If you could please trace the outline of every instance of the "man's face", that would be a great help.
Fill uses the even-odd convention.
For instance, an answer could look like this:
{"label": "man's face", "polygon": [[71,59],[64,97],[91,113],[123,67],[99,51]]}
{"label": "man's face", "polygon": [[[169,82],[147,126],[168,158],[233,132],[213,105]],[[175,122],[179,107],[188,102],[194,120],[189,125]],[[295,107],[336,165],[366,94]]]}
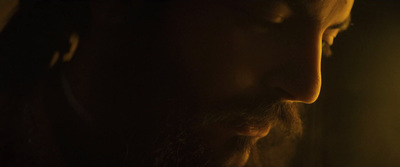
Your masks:
{"label": "man's face", "polygon": [[[353,0],[328,0],[322,1],[314,0],[234,1],[203,1],[179,1],[171,3],[167,11],[166,22],[166,35],[171,44],[169,52],[174,54],[178,59],[185,77],[185,86],[181,86],[182,90],[189,90],[190,94],[185,96],[195,100],[190,102],[195,104],[196,109],[187,111],[202,119],[203,123],[198,133],[204,137],[205,147],[213,157],[219,157],[209,161],[223,165],[232,166],[244,164],[252,151],[251,147],[261,138],[267,135],[270,129],[280,122],[293,131],[299,131],[300,122],[293,103],[313,103],[319,95],[321,84],[321,67],[322,49],[324,44],[331,45],[338,32],[346,27],[349,21],[350,11],[353,4]],[[230,142],[240,137],[245,138],[251,144],[243,145]]]}
{"label": "man's face", "polygon": [[313,103],[318,97],[321,85],[321,76],[320,72],[322,43],[332,44],[334,38],[340,30],[337,25],[342,23],[346,24],[353,2],[349,0],[332,1],[328,0],[323,1],[311,0],[237,1],[204,1],[178,2],[171,4],[170,13],[166,22],[170,29],[169,34],[172,42],[176,44],[174,48],[179,56],[180,60],[184,66],[201,101],[207,101],[222,100],[233,96],[257,94],[271,98],[270,100],[278,100],[290,102]]}
{"label": "man's face", "polygon": [[[146,127],[151,130],[157,140],[152,152],[158,164],[191,164],[217,166],[243,166],[249,158],[253,161],[263,161],[258,142],[266,138],[270,130],[281,125],[287,132],[298,134],[301,130],[301,123],[296,108],[297,103],[313,103],[319,95],[321,84],[321,75],[320,71],[323,45],[331,45],[335,36],[348,25],[353,0],[291,0],[251,1],[237,0],[233,1],[217,0],[196,0],[192,1],[175,1],[168,3],[162,17],[158,18],[161,26],[150,29],[157,30],[155,39],[145,39],[153,45],[146,45],[150,50],[143,49],[139,52],[143,57],[134,60],[148,63],[132,67],[140,81],[134,80],[131,87],[123,87],[126,92],[143,95],[134,99],[145,103],[133,111],[142,123],[147,121]],[[115,103],[127,108],[134,108],[123,104],[129,100],[125,99]],[[251,162],[256,165],[260,162]]]}

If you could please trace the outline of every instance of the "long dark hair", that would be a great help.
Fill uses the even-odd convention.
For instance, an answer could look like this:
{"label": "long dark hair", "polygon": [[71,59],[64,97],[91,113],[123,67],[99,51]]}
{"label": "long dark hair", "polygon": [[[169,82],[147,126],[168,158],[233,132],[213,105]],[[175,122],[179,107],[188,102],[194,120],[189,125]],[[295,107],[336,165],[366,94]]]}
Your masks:
{"label": "long dark hair", "polygon": [[23,112],[27,98],[35,85],[38,78],[46,73],[49,68],[48,64],[55,51],[66,52],[69,48],[69,37],[72,32],[83,35],[90,24],[90,13],[88,1],[80,1],[40,0],[20,0],[19,8],[6,26],[0,34],[0,166],[13,162],[13,155],[12,151],[13,143],[21,137],[18,132],[23,120]]}
{"label": "long dark hair", "polygon": [[48,68],[48,64],[55,51],[66,52],[69,48],[69,37],[72,32],[83,34],[90,23],[90,17],[89,2],[73,0],[66,1],[58,0],[20,0],[19,9],[0,35],[0,92],[8,91],[16,85],[20,85],[33,80],[42,74]]}

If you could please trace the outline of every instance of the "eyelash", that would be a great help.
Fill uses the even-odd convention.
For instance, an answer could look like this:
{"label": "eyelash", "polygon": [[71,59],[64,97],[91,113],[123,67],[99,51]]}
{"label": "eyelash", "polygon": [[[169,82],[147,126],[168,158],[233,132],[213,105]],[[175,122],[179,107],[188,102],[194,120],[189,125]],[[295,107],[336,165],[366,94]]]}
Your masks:
{"label": "eyelash", "polygon": [[322,42],[322,55],[325,57],[331,57],[333,54],[331,47],[328,43],[329,42],[323,41]]}
{"label": "eyelash", "polygon": [[[325,57],[331,57],[333,54],[331,47],[327,41],[323,40],[322,43],[322,55]],[[263,28],[264,27],[267,27],[272,28],[270,27],[276,28],[280,28],[281,24],[277,23],[274,23],[270,21],[265,21],[265,19],[262,23]],[[244,13],[247,15],[249,15],[249,13],[247,12]]]}
{"label": "eyelash", "polygon": [[[332,52],[331,46],[328,41],[323,40],[322,43],[322,54],[323,56],[328,58],[332,56],[333,54],[333,50]],[[266,23],[265,21],[263,26],[271,28],[271,27],[279,29],[281,25],[282,24],[270,22],[267,21]]]}

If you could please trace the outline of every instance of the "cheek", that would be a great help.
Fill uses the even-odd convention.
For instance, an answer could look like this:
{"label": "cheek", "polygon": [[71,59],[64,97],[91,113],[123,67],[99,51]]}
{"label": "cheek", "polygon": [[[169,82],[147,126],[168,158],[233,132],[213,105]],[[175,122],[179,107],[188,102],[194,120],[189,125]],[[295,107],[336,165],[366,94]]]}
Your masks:
{"label": "cheek", "polygon": [[[205,14],[198,10],[196,14],[186,13],[184,18],[182,14],[172,17],[178,17],[179,23],[170,24],[170,31],[166,34],[173,35],[168,38],[174,39],[173,43],[176,54],[187,75],[188,87],[196,91],[198,95],[202,97],[225,98],[260,86],[263,75],[276,64],[279,64],[276,59],[280,57],[275,53],[278,44],[273,43],[275,37],[269,37],[265,34],[261,35],[251,30],[241,27],[228,11],[219,10],[213,12],[210,8]],[[208,16],[206,19],[202,16]]]}
{"label": "cheek", "polygon": [[232,27],[225,27],[223,31],[212,33],[204,33],[196,38],[192,38],[189,42],[182,43],[181,46],[182,51],[181,56],[186,67],[186,70],[190,72],[190,76],[194,85],[202,91],[206,97],[210,95],[223,98],[229,96],[262,86],[262,76],[268,71],[277,63],[276,45],[270,41],[272,40],[263,36],[261,37],[239,29]]}

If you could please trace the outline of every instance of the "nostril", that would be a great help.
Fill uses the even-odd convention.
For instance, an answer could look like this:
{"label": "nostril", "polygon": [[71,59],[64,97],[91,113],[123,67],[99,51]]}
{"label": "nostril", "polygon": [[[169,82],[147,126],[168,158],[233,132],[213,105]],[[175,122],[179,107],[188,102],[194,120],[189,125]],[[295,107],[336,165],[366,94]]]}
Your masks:
{"label": "nostril", "polygon": [[295,101],[296,99],[296,97],[291,94],[283,89],[278,87],[275,87],[274,89],[277,93],[280,100],[285,101]]}

